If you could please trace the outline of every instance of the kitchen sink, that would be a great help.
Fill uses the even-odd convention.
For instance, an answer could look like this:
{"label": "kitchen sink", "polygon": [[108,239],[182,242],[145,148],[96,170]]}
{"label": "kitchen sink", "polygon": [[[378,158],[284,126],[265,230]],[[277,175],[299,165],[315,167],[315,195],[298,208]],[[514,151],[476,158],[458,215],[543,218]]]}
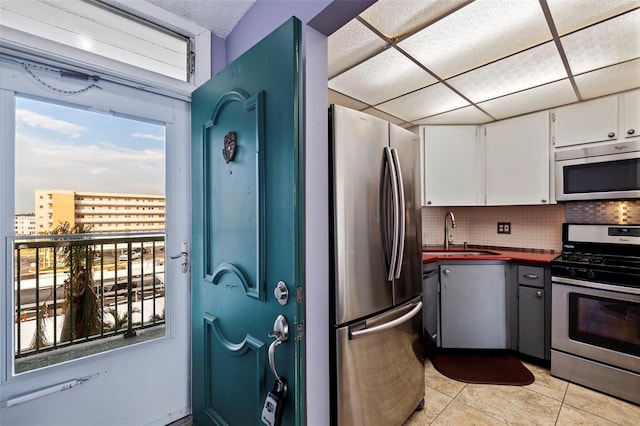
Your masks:
{"label": "kitchen sink", "polygon": [[428,250],[423,252],[423,254],[435,256],[477,256],[496,255],[500,255],[500,253],[488,251],[479,251],[459,250],[433,251]]}

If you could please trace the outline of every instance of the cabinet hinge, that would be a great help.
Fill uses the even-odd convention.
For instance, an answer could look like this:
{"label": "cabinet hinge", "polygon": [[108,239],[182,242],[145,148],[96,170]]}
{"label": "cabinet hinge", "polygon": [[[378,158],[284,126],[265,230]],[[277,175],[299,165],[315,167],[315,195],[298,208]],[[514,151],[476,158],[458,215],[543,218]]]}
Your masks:
{"label": "cabinet hinge", "polygon": [[555,122],[555,113],[551,113],[551,118],[552,122]]}
{"label": "cabinet hinge", "polygon": [[303,287],[296,287],[296,301],[297,303],[301,303],[303,300]]}
{"label": "cabinet hinge", "polygon": [[302,340],[304,336],[304,327],[303,323],[298,323],[296,327],[296,333],[295,340],[298,341]]}
{"label": "cabinet hinge", "polygon": [[486,137],[487,133],[487,129],[485,126],[484,130],[484,134]]}

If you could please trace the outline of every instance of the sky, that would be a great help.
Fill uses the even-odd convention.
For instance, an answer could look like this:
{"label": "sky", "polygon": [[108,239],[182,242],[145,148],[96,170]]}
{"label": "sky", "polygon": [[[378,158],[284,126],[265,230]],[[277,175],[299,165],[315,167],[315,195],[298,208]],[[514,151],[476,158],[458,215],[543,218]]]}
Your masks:
{"label": "sky", "polygon": [[34,213],[34,190],[39,189],[60,189],[87,192],[107,192],[163,195],[165,186],[165,129],[163,125],[129,119],[21,97],[16,97],[15,195],[15,213]]}

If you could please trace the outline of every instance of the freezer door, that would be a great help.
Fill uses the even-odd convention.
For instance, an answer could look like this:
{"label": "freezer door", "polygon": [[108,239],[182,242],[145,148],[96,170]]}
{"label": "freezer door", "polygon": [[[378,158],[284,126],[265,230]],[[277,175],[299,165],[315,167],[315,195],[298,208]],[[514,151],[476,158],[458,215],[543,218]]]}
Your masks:
{"label": "freezer door", "polygon": [[418,297],[407,304],[365,322],[348,327],[338,328],[336,336],[336,367],[337,371],[336,384],[336,411],[338,426],[361,425],[401,425],[412,413],[423,399],[425,390],[423,345],[421,332],[422,326],[421,314],[422,303]]}
{"label": "freezer door", "polygon": [[381,191],[381,171],[384,158],[384,150],[388,143],[388,123],[375,117],[353,110],[335,105],[332,118],[333,134],[332,141],[332,200],[333,258],[335,311],[335,324],[341,324],[392,307],[392,283],[386,280],[388,274],[382,245],[380,209]]}
{"label": "freezer door", "polygon": [[419,136],[407,130],[390,123],[390,147],[397,157],[399,163],[396,167],[397,173],[401,174],[404,196],[404,240],[400,242],[405,246],[399,250],[401,269],[394,283],[394,304],[399,304],[421,293],[422,261],[421,198],[420,200],[421,183],[419,147],[420,143]]}

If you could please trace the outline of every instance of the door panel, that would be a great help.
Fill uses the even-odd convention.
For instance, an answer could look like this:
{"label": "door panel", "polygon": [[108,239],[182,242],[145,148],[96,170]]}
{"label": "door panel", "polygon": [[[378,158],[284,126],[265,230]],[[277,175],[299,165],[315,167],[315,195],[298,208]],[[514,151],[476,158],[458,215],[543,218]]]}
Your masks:
{"label": "door panel", "polygon": [[387,280],[388,269],[383,248],[380,207],[381,197],[381,167],[385,148],[388,144],[388,122],[363,113],[334,105],[332,150],[333,160],[333,209],[336,273],[335,278],[336,324],[341,324],[376,312],[392,306],[392,283]]}
{"label": "door panel", "polygon": [[421,188],[420,179],[419,136],[396,125],[390,124],[390,148],[396,149],[402,173],[405,205],[404,215],[406,223],[401,275],[394,282],[394,304],[399,304],[421,293],[422,257],[422,244],[420,192]]}
{"label": "door panel", "polygon": [[[296,287],[301,286],[302,266],[301,204],[300,169],[300,21],[292,18],[195,91],[192,98],[192,207],[193,221],[192,300],[192,391],[194,424],[261,425],[261,412],[266,395],[273,387],[275,379],[269,368],[268,348],[273,340],[270,336],[277,315],[284,315],[289,322],[290,338],[276,348],[275,361],[278,373],[287,380],[288,387],[283,424],[300,424],[304,417],[302,397],[303,341],[296,338],[297,325],[301,323],[302,306],[296,300]],[[279,281],[285,282],[290,293],[288,302],[282,306],[272,293]]]}

